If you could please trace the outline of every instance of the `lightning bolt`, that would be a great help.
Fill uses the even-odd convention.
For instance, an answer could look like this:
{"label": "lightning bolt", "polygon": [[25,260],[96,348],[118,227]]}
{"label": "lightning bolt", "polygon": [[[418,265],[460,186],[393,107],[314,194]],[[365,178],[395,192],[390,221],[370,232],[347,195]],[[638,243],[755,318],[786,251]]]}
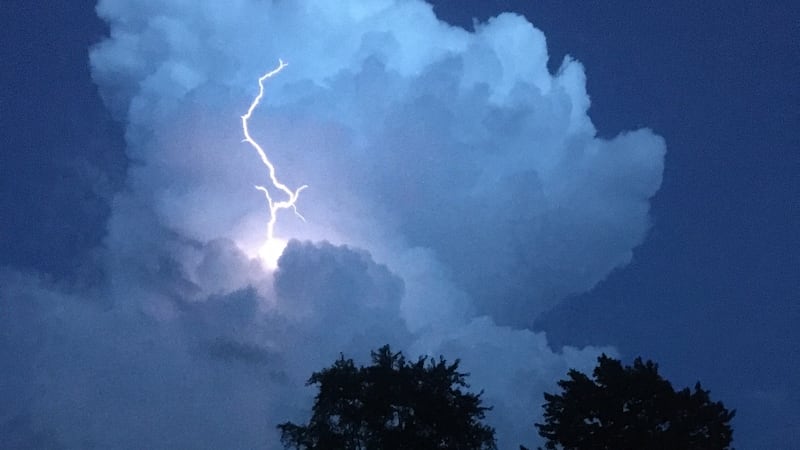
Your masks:
{"label": "lightning bolt", "polygon": [[245,114],[241,116],[242,122],[242,127],[244,138],[242,142],[246,142],[255,149],[264,165],[268,170],[270,180],[273,188],[285,194],[288,198],[287,200],[277,201],[273,199],[267,187],[260,185],[256,185],[255,188],[263,193],[268,203],[270,214],[269,221],[267,225],[267,242],[274,240],[274,229],[277,218],[277,214],[279,210],[291,208],[294,211],[295,215],[305,222],[305,218],[299,213],[296,207],[296,202],[300,193],[309,186],[303,185],[293,191],[277,179],[275,167],[269,159],[260,144],[252,138],[249,131],[248,122],[254,111],[258,106],[264,95],[264,82],[268,79],[277,74],[288,65],[283,60],[279,60],[279,64],[276,68],[260,77],[258,80],[259,90],[258,94],[253,101]]}

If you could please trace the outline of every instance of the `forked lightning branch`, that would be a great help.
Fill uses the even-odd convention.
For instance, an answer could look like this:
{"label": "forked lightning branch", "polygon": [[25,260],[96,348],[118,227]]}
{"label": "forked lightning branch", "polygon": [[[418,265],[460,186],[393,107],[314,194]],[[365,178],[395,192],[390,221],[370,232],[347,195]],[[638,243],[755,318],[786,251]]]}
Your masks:
{"label": "forked lightning branch", "polygon": [[280,201],[274,199],[268,187],[256,184],[255,188],[263,192],[268,204],[270,214],[267,226],[267,244],[275,239],[274,232],[278,211],[291,208],[302,221],[306,219],[297,211],[296,204],[299,195],[308,185],[303,185],[293,191],[277,178],[275,167],[260,144],[252,138],[248,126],[248,122],[264,95],[264,82],[268,79],[277,74],[289,64],[280,59],[278,67],[258,78],[259,92],[242,118],[243,142],[247,142],[255,149],[268,172],[272,188],[279,195],[285,195],[287,199]]}

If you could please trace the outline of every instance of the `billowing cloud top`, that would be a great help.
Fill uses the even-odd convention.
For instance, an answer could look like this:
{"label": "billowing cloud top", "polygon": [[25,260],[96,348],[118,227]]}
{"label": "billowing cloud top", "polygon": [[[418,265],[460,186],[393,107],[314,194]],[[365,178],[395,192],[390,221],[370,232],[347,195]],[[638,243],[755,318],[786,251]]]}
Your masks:
{"label": "billowing cloud top", "polygon": [[[489,418],[504,449],[535,441],[533,423],[541,395],[568,367],[589,368],[598,348],[550,350],[544,335],[519,328],[563,297],[588,290],[615,268],[626,264],[647,231],[649,199],[660,186],[665,142],[648,130],[629,131],[609,140],[598,138],[589,116],[583,66],[568,56],[551,75],[544,35],[519,15],[503,14],[469,32],[438,21],[427,3],[409,0],[340,1],[99,1],[98,14],[110,24],[111,36],[91,50],[92,73],[110,109],[125,123],[130,165],[126,190],[115,198],[102,263],[108,281],[100,291],[66,293],[31,276],[5,272],[2,295],[30,305],[25,321],[38,323],[35,333],[17,322],[8,324],[10,340],[0,344],[4,359],[18,362],[22,375],[8,385],[19,391],[5,415],[17,421],[19,440],[51,436],[66,447],[135,448],[278,448],[272,423],[302,418],[310,404],[303,380],[343,352],[359,359],[386,342],[411,352],[459,357],[493,409]],[[241,143],[240,117],[257,91],[256,79],[281,58],[291,65],[267,82],[265,100],[250,122],[251,131],[276,164],[279,176],[291,187],[310,184],[297,203],[307,223],[283,211],[278,219],[277,236],[334,243],[290,242],[273,272],[252,259],[263,241],[268,212],[253,184],[264,184],[267,175],[252,148]],[[37,344],[15,351],[32,334]]]}
{"label": "billowing cloud top", "polygon": [[378,241],[431,249],[446,266],[457,284],[470,292],[480,308],[505,321],[535,314],[566,295],[588,290],[615,267],[625,264],[647,229],[648,200],[660,185],[664,148],[663,139],[646,130],[625,133],[611,140],[599,139],[589,118],[584,69],[568,56],[555,75],[548,73],[545,37],[522,17],[507,13],[478,26],[474,34],[438,21],[429,5],[417,1],[279,2],[192,3],[101,1],[97,12],[111,24],[112,36],[92,51],[93,74],[109,102],[127,122],[131,157],[145,163],[131,172],[131,188],[155,205],[159,222],[199,240],[227,236],[243,243],[264,214],[250,185],[264,179],[262,168],[248,146],[237,144],[238,118],[256,89],[255,79],[283,56],[291,66],[268,83],[265,110],[252,126],[287,180],[311,185],[299,205],[310,219],[308,227],[285,218],[284,236],[325,238],[373,248]]}

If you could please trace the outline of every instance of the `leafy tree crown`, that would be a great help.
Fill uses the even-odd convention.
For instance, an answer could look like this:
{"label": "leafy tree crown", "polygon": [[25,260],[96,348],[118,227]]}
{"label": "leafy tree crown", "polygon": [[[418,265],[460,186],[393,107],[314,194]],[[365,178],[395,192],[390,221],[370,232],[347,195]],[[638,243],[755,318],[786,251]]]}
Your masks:
{"label": "leafy tree crown", "polygon": [[736,411],[728,411],[721,402],[712,402],[708,393],[698,382],[692,391],[688,388],[675,392],[670,382],[658,375],[658,366],[651,361],[644,362],[638,357],[632,366],[625,366],[618,360],[601,355],[591,378],[577,370],[569,370],[568,379],[559,381],[560,394],[544,393],[544,423],[535,425],[540,435],[546,439],[545,449],[583,450],[588,449],[639,450],[729,450],[732,439],[730,422]]}
{"label": "leafy tree crown", "polygon": [[468,391],[467,374],[458,371],[459,361],[448,363],[441,357],[437,360],[424,357],[410,363],[401,352],[393,353],[388,345],[371,353],[373,365],[357,368],[352,359],[345,359],[343,355],[331,366],[311,375],[307,384],[319,386],[308,425],[299,425],[289,422],[278,425],[284,447],[305,450],[386,450],[413,449],[491,450],[496,449],[493,429],[482,422],[489,407],[482,406],[481,393],[475,394]]}

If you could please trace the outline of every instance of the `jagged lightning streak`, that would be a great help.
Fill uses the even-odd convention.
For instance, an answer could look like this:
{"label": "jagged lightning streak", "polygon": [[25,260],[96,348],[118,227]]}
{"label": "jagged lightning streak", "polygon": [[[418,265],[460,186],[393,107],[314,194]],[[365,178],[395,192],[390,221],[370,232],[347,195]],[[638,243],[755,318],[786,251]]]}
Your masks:
{"label": "jagged lightning streak", "polygon": [[274,229],[277,217],[277,212],[282,209],[292,208],[294,212],[301,220],[305,221],[305,219],[298,211],[296,207],[296,202],[301,191],[308,187],[306,184],[293,191],[278,180],[274,166],[267,156],[262,147],[251,137],[248,126],[248,121],[259,104],[264,94],[264,81],[275,75],[289,64],[280,59],[278,67],[258,78],[259,87],[259,91],[246,113],[241,116],[242,122],[242,128],[244,137],[243,141],[251,145],[257,152],[263,164],[267,167],[272,186],[276,189],[285,193],[288,199],[283,201],[274,201],[268,190],[265,186],[257,185],[254,187],[263,192],[269,206],[270,216],[267,226],[267,242],[274,240]]}

